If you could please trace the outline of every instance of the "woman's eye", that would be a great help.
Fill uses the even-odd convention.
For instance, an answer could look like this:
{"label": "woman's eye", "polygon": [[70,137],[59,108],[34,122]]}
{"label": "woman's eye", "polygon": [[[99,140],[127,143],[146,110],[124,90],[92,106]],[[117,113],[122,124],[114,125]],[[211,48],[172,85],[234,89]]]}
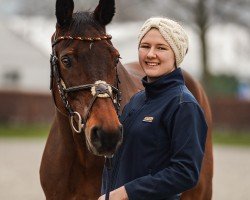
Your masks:
{"label": "woman's eye", "polygon": [[69,57],[62,57],[61,61],[65,67],[70,68],[71,66],[71,61]]}
{"label": "woman's eye", "polygon": [[162,47],[158,47],[159,50],[168,50],[166,48]]}
{"label": "woman's eye", "polygon": [[150,47],[146,45],[142,45],[139,47],[145,49],[150,48]]}

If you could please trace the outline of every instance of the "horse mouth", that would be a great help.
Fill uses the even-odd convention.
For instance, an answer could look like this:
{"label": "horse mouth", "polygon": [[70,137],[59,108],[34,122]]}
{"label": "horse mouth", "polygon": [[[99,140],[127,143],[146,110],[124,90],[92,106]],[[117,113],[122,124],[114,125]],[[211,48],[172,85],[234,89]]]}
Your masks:
{"label": "horse mouth", "polygon": [[123,139],[122,127],[119,131],[112,133],[106,133],[102,131],[97,131],[96,129],[92,129],[91,132],[90,136],[89,138],[86,134],[86,143],[89,150],[91,152],[95,155],[99,156],[103,156],[112,157],[121,144]]}
{"label": "horse mouth", "polygon": [[113,157],[113,156],[120,145],[121,145],[122,141],[119,142],[114,148],[110,148],[108,149],[100,146],[99,142],[94,142],[93,144],[91,143],[87,140],[86,141],[87,147],[90,152],[97,156]]}

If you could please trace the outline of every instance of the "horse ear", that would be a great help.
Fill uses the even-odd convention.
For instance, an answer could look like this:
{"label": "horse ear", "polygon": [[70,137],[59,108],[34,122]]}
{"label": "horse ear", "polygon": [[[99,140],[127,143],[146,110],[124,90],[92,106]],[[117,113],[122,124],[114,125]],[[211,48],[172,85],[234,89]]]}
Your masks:
{"label": "horse ear", "polygon": [[70,24],[71,21],[74,8],[74,4],[73,0],[56,0],[56,13],[57,21],[58,25],[62,26],[66,26]]}
{"label": "horse ear", "polygon": [[111,22],[113,17],[115,13],[115,0],[99,0],[99,4],[96,8],[94,12],[94,17],[101,25],[105,26]]}

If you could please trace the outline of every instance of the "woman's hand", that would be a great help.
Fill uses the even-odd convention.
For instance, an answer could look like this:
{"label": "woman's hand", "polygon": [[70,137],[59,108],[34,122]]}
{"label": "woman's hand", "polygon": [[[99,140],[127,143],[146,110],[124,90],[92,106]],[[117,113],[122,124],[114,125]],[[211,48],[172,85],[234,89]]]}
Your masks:
{"label": "woman's hand", "polygon": [[[115,190],[114,190],[111,192],[110,193],[109,200],[128,200],[128,196],[124,186],[123,186],[119,188]],[[99,198],[98,200],[105,200],[105,195],[104,195],[100,197]]]}

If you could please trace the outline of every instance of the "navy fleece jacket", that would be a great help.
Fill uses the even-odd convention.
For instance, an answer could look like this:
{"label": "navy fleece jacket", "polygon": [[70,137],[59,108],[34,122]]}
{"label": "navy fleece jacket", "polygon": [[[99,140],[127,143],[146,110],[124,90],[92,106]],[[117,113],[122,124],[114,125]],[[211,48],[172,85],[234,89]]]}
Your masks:
{"label": "navy fleece jacket", "polygon": [[[195,186],[198,180],[202,162],[206,139],[207,127],[203,112],[196,100],[185,85],[181,70],[182,69],[178,68],[169,74],[162,77],[154,82],[148,83],[146,77],[142,80],[145,90],[134,95],[123,111],[120,120],[124,128],[124,141],[112,160],[113,164],[113,169],[111,172],[111,191],[124,185],[130,200],[172,200],[179,199],[179,194]],[[107,170],[108,169],[104,168],[103,175],[102,194],[106,192]]]}

